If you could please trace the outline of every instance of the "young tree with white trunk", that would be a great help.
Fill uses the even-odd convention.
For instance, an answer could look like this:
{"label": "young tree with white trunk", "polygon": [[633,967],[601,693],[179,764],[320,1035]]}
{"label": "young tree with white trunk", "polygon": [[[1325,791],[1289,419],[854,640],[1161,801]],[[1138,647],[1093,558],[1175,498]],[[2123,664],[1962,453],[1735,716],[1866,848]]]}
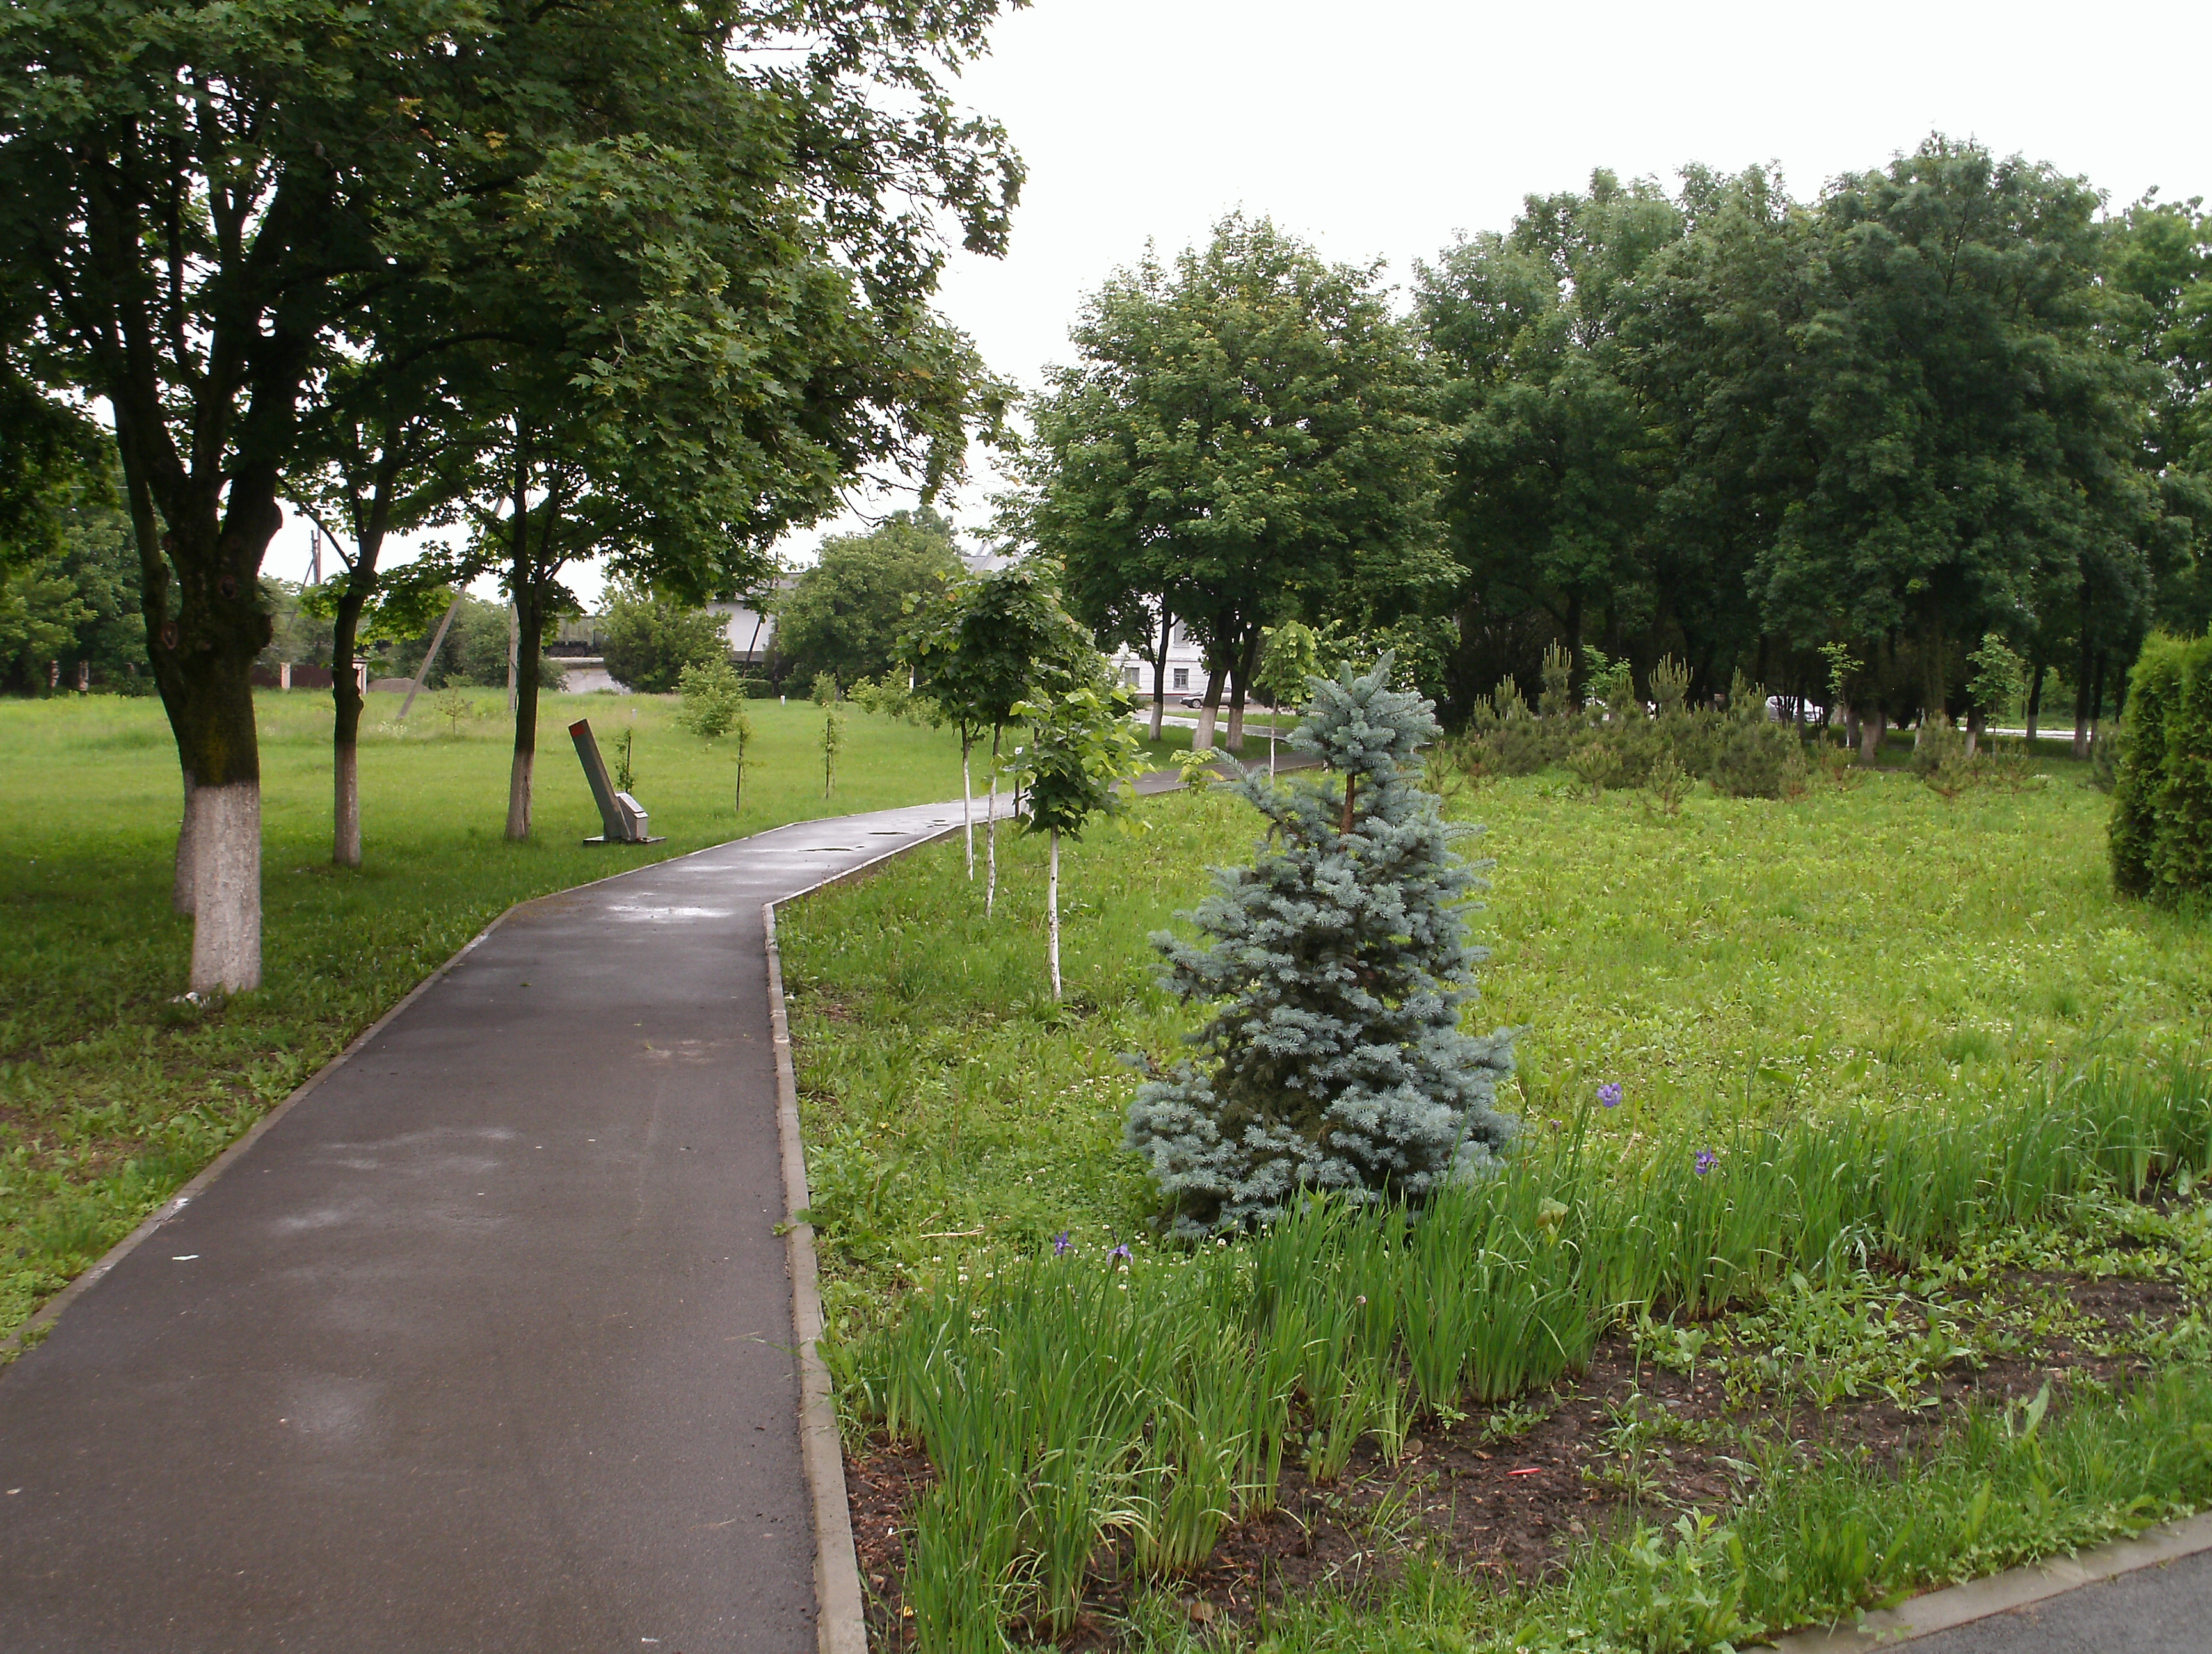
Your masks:
{"label": "young tree with white trunk", "polygon": [[1030,726],[1020,770],[1028,801],[1026,830],[1049,835],[1048,889],[1048,948],[1053,999],[1062,998],[1059,896],[1061,837],[1079,840],[1091,820],[1117,807],[1121,783],[1133,777],[1140,766],[1139,742],[1128,720],[1134,701],[1124,685],[1100,687],[1085,685],[1016,706],[1014,712]]}

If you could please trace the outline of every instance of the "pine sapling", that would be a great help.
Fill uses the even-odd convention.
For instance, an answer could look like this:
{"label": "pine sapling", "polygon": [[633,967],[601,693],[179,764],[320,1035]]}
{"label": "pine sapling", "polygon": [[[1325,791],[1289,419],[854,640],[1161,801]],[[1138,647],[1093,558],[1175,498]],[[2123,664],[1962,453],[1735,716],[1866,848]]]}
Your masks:
{"label": "pine sapling", "polygon": [[1512,1070],[1512,1031],[1475,1037],[1460,1028],[1470,970],[1485,954],[1467,941],[1466,897],[1484,881],[1452,846],[1468,830],[1444,822],[1436,796],[1417,786],[1421,746],[1439,733],[1430,702],[1390,687],[1388,654],[1367,674],[1315,681],[1316,697],[1291,745],[1321,757],[1329,774],[1280,785],[1251,775],[1228,783],[1266,817],[1271,831],[1250,865],[1218,871],[1214,890],[1192,916],[1204,937],[1195,944],[1164,932],[1152,939],[1167,961],[1163,984],[1186,1000],[1211,1007],[1212,1019],[1188,1039],[1200,1056],[1151,1073],[1129,1110],[1126,1143],[1148,1162],[1175,1234],[1188,1238],[1272,1222],[1304,1190],[1334,1190],[1359,1201],[1420,1201],[1442,1186],[1495,1168],[1517,1127],[1495,1107],[1495,1084]]}

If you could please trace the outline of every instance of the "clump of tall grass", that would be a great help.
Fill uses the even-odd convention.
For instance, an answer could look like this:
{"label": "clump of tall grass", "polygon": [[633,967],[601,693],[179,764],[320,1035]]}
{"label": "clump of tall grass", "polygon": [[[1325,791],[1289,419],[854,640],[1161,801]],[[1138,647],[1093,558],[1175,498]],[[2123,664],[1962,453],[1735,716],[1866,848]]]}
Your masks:
{"label": "clump of tall grass", "polygon": [[2212,1162],[2212,1076],[2196,1055],[2144,1071],[2094,1068],[2024,1094],[1946,1113],[1862,1110],[1621,1146],[1589,1136],[1587,1116],[1554,1143],[1533,1145],[1489,1180],[1447,1188],[1416,1213],[1316,1200],[1249,1239],[1156,1259],[1068,1250],[1008,1273],[918,1293],[897,1318],[848,1344],[827,1347],[848,1421],[926,1449],[939,1480],[917,1511],[904,1591],[924,1650],[997,1649],[1009,1620],[1062,1630],[1073,1618],[1090,1572],[1127,1566],[1158,1578],[1201,1565],[1225,1523],[1272,1505],[1286,1455],[1320,1482],[1340,1475],[1362,1438],[1395,1458],[1417,1414],[1449,1419],[1580,1369],[1607,1327],[1658,1312],[1702,1313],[1886,1254],[1911,1262],[1982,1228],[2024,1223],[2091,1190],[2138,1197],[2164,1176]]}

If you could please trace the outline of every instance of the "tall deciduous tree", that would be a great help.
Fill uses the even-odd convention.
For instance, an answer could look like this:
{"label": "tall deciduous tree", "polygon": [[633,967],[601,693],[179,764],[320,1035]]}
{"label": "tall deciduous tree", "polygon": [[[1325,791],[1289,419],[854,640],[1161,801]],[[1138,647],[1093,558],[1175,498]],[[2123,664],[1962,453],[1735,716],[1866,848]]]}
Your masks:
{"label": "tall deciduous tree", "polygon": [[[755,547],[782,526],[826,508],[842,480],[866,465],[921,459],[935,481],[957,463],[973,366],[926,308],[945,252],[934,228],[941,209],[978,251],[999,246],[1019,170],[996,129],[955,110],[941,79],[981,45],[996,0],[908,5],[836,0],[813,6],[661,3],[588,9],[395,0],[365,8],[331,0],[123,0],[97,8],[37,0],[0,20],[0,265],[33,270],[33,367],[110,402],[140,550],[153,664],[185,770],[196,985],[242,989],[259,981],[258,769],[248,671],[268,632],[255,581],[304,416],[319,400],[318,349],[400,283],[487,350],[559,359],[501,407],[514,429],[515,544],[526,548],[535,515],[579,490],[533,473],[545,386],[600,411],[596,452],[561,453],[657,496],[684,532],[642,534],[668,578],[712,586],[731,562],[707,546]],[[525,635],[515,789],[526,831],[538,636]],[[514,597],[526,629],[544,617],[536,555]],[[592,251],[544,289],[549,247]],[[525,294],[563,325],[516,325]],[[541,516],[547,547],[576,543]],[[627,289],[627,304],[601,303],[606,283]]]}
{"label": "tall deciduous tree", "polygon": [[1073,334],[1079,361],[1050,372],[1048,392],[1034,405],[1036,440],[1026,469],[1025,526],[1042,550],[1062,562],[1087,616],[1131,629],[1171,610],[1206,646],[1212,673],[1197,744],[1209,746],[1224,688],[1231,702],[1230,745],[1241,747],[1241,715],[1264,626],[1283,619],[1322,617],[1344,606],[1398,602],[1457,572],[1437,549],[1432,514],[1438,429],[1431,416],[1430,383],[1408,331],[1389,313],[1373,270],[1330,265],[1267,220],[1224,219],[1206,248],[1186,250],[1170,268],[1150,255],[1092,295]]}
{"label": "tall deciduous tree", "polygon": [[362,863],[357,736],[365,699],[352,669],[362,619],[380,588],[382,548],[392,535],[453,520],[459,503],[477,477],[474,462],[482,435],[443,390],[434,358],[439,338],[434,319],[428,336],[411,331],[404,304],[377,306],[361,341],[347,341],[327,352],[324,399],[301,423],[301,439],[287,468],[283,490],[329,540],[341,567],[318,597],[332,625],[332,861],[356,867]]}
{"label": "tall deciduous tree", "polygon": [[1621,626],[1641,622],[1652,599],[1642,558],[1645,526],[1670,456],[1664,434],[1630,378],[1620,337],[1644,265],[1681,233],[1681,213],[1653,184],[1625,184],[1601,170],[1586,193],[1528,198],[1510,232],[1466,240],[1419,273],[1418,307],[1430,348],[1446,380],[1444,406],[1453,430],[1444,498],[1454,554],[1469,571],[1468,615],[1535,605],[1549,612],[1577,664],[1599,615],[1608,649],[1619,650]]}
{"label": "tall deciduous tree", "polygon": [[927,508],[917,511],[899,511],[868,533],[835,536],[823,542],[816,565],[799,575],[781,605],[776,639],[776,652],[803,688],[818,673],[829,672],[843,689],[902,666],[902,641],[918,603],[962,571],[947,521]]}
{"label": "tall deciduous tree", "polygon": [[1816,307],[1790,331],[1788,348],[1796,393],[1777,399],[1771,441],[1806,454],[1805,484],[1755,562],[1755,587],[1771,627],[1805,640],[1906,635],[1914,644],[1925,715],[1942,718],[1965,649],[1990,629],[2016,635],[2053,578],[2082,583],[2085,610],[2101,595],[2147,591],[2140,537],[2156,505],[2134,461],[2143,406],[2142,372],[2103,336],[2112,304],[2099,283],[2098,197],[2081,180],[1937,137],[1883,170],[1841,179],[1821,203],[1824,270]]}

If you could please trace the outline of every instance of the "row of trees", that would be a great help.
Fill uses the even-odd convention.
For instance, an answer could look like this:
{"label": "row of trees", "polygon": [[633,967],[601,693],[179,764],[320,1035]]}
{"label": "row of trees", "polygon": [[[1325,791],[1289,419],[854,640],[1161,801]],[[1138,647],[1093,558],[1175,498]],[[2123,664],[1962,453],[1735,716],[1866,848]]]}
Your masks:
{"label": "row of trees", "polygon": [[[0,395],[11,439],[0,475],[0,545],[19,563],[52,550],[51,502],[97,462],[89,406],[106,409],[136,550],[149,666],[177,741],[187,804],[178,860],[178,902],[195,914],[193,985],[240,989],[259,980],[258,763],[248,672],[270,633],[257,574],[289,500],[328,532],[346,565],[331,601],[336,658],[349,659],[392,534],[445,527],[450,544],[411,572],[427,586],[495,574],[519,618],[521,669],[507,831],[528,834],[540,640],[548,618],[570,605],[562,571],[586,556],[693,604],[767,579],[774,538],[834,507],[848,480],[886,467],[941,483],[1001,404],[966,343],[930,310],[951,226],[974,251],[1000,250],[1021,170],[998,127],[957,108],[946,82],[982,45],[997,0],[828,0],[800,9],[734,1],[589,8],[410,0],[359,8],[273,0],[128,0],[109,6],[21,5],[0,18]],[[361,859],[353,749],[362,704],[337,673],[335,859]]]}
{"label": "row of trees", "polygon": [[1149,256],[1095,294],[1073,333],[1078,359],[1052,374],[1009,529],[1065,561],[1075,611],[1157,665],[1175,618],[1204,645],[1212,670],[1207,706],[1242,707],[1266,626],[1328,618],[1382,635],[1456,716],[1509,676],[1533,696],[1547,647],[1630,660],[1638,689],[1662,658],[1687,662],[1693,699],[1723,692],[1736,675],[1826,702],[1834,686],[1869,720],[1976,714],[1968,655],[1993,634],[2024,659],[2032,716],[2051,672],[2063,669],[2084,725],[2150,625],[2198,631],[2212,614],[2212,223],[2197,204],[2145,200],[2114,216],[2083,180],[1937,136],[1884,168],[1838,179],[1813,202],[1794,201],[1768,173],[1686,172],[1678,191],[1596,173],[1588,192],[1531,198],[1509,230],[1467,239],[1417,272],[1411,316],[1394,315],[1374,270],[1329,265],[1268,223],[1234,217],[1170,265]]}

